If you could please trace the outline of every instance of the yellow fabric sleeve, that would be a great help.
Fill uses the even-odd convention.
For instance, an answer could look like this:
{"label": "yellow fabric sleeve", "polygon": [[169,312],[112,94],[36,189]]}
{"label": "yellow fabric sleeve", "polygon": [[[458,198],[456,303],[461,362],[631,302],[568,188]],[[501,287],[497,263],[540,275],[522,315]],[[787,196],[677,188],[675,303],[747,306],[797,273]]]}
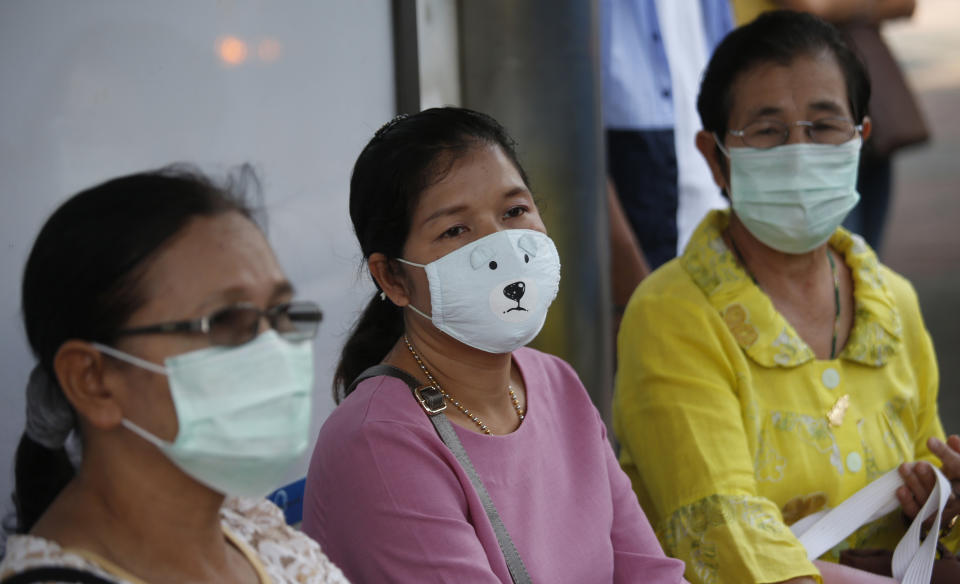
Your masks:
{"label": "yellow fabric sleeve", "polygon": [[801,576],[820,578],[816,567],[806,559],[806,551],[783,523],[778,506],[757,494],[752,458],[743,422],[745,409],[738,394],[738,380],[746,367],[742,352],[715,311],[684,297],[682,291],[646,286],[632,298],[620,328],[618,377],[614,403],[614,426],[621,444],[621,464],[630,476],[641,503],[653,523],[666,552],[687,562],[686,576],[691,583],[738,582],[777,582]]}
{"label": "yellow fabric sleeve", "polygon": [[[930,451],[926,441],[931,437],[936,437],[942,440],[946,438],[939,415],[938,406],[939,372],[932,340],[923,322],[916,293],[910,282],[886,268],[881,268],[883,275],[900,301],[904,330],[907,340],[904,346],[919,347],[911,356],[911,360],[918,373],[918,391],[921,408],[917,422],[918,430],[914,439],[915,460],[924,460],[939,467],[943,467],[938,457]],[[960,528],[956,527],[941,542],[954,553],[960,548]]]}

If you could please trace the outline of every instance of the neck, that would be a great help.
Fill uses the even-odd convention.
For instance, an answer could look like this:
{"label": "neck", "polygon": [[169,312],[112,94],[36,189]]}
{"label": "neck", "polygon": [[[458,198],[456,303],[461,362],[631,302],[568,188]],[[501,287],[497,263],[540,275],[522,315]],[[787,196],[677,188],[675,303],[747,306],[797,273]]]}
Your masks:
{"label": "neck", "polygon": [[[511,354],[493,354],[466,345],[441,332],[417,315],[412,315],[408,313],[406,319],[406,333],[427,369],[440,384],[444,390],[464,403],[472,410],[490,415],[503,410],[505,405],[509,405],[508,387],[511,383]],[[396,359],[418,377],[425,377],[401,338],[387,359]]]}
{"label": "neck", "polygon": [[821,274],[825,268],[829,270],[827,257],[828,247],[826,243],[809,252],[801,254],[791,254],[780,252],[762,243],[749,232],[734,212],[731,212],[727,235],[740,261],[760,286],[767,290],[785,285],[790,287],[814,285],[822,279]]}
{"label": "neck", "polygon": [[213,574],[226,572],[228,549],[220,524],[219,512],[224,497],[188,477],[151,445],[121,427],[111,431],[86,433],[84,460],[76,478],[64,491],[34,530],[39,535],[53,539],[65,547],[75,547],[93,552],[131,572],[140,575],[172,574],[206,580]]}

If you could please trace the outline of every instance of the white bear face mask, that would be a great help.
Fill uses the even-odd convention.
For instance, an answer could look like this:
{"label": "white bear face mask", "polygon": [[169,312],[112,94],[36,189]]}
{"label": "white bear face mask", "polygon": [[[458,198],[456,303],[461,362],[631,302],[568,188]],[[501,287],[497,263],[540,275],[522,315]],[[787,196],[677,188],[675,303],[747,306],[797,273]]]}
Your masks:
{"label": "white bear face mask", "polygon": [[557,295],[560,277],[560,260],[554,243],[548,236],[538,231],[523,229],[512,229],[497,232],[474,241],[426,265],[399,259],[403,263],[425,269],[428,280],[431,299],[432,314],[428,315],[411,305],[407,306],[414,312],[431,320],[438,329],[469,346],[491,353],[509,353],[530,342],[540,331],[545,321],[548,308]]}

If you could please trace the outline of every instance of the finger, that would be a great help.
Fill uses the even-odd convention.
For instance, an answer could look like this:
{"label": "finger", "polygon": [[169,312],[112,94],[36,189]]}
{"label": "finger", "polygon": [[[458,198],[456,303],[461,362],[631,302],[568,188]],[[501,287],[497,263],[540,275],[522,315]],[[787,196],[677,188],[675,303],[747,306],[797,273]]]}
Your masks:
{"label": "finger", "polygon": [[954,434],[949,437],[947,441],[948,446],[956,452],[960,452],[960,436]]}
{"label": "finger", "polygon": [[928,446],[933,453],[942,461],[942,469],[944,473],[948,478],[955,479],[960,478],[960,446],[960,437],[953,435],[948,440],[950,445],[932,436],[928,441]]}
{"label": "finger", "polygon": [[913,470],[903,477],[904,484],[908,488],[915,500],[918,506],[922,506],[930,493],[924,486],[919,474],[922,463],[918,463],[914,465]]}
{"label": "finger", "polygon": [[901,506],[903,512],[908,518],[912,519],[916,516],[920,509],[915,500],[912,493],[906,486],[900,487],[896,490],[896,496]]}
{"label": "finger", "polygon": [[922,462],[917,465],[915,472],[924,490],[924,492],[928,494],[932,492],[937,480],[935,472],[930,464],[925,462]]}

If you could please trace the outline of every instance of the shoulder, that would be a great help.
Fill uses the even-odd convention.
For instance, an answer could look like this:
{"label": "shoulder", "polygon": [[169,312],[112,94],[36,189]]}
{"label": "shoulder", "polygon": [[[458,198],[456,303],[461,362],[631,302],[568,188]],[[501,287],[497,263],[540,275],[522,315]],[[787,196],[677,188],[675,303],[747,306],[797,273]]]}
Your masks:
{"label": "shoulder", "polygon": [[908,315],[919,314],[920,310],[917,294],[912,284],[908,279],[887,266],[881,263],[878,268],[878,272],[883,281],[886,285],[898,309]]}
{"label": "shoulder", "polygon": [[579,378],[571,365],[560,357],[529,347],[523,347],[513,352],[513,358],[525,375],[534,375],[541,376],[545,375],[576,379],[579,383]]}
{"label": "shoulder", "polygon": [[384,444],[403,442],[424,447],[437,440],[436,433],[429,419],[406,383],[398,378],[387,376],[378,376],[364,381],[331,413],[320,430],[314,454],[314,462],[329,465],[328,470],[340,472],[354,472],[349,469],[356,466],[359,457],[364,460],[381,458]]}
{"label": "shoulder", "polygon": [[696,322],[698,327],[712,320],[714,325],[721,323],[718,311],[685,269],[678,257],[659,268],[642,281],[631,297],[626,307],[620,329],[622,333],[632,331],[643,335],[663,338],[658,333],[659,323],[671,323],[670,329],[674,332],[678,332],[675,325],[681,321],[688,326]]}
{"label": "shoulder", "polygon": [[427,416],[405,382],[392,377],[381,376],[365,380],[332,412],[321,428],[310,463],[307,478],[308,502],[330,507],[323,499],[333,492],[355,497],[363,490],[379,491],[376,496],[384,495],[380,489],[389,489],[392,484],[385,477],[414,468],[422,469],[432,465],[448,466],[446,448]]}
{"label": "shoulder", "polygon": [[5,554],[0,564],[0,579],[5,579],[29,570],[39,568],[70,568],[92,573],[109,581],[119,584],[127,584],[126,580],[118,579],[105,571],[98,565],[80,556],[62,548],[56,542],[42,538],[29,535],[14,535],[7,540]]}
{"label": "shoulder", "polygon": [[586,389],[574,368],[567,362],[559,357],[530,348],[522,348],[514,352],[513,356],[522,373],[527,386],[528,403],[536,404],[530,407],[536,418],[543,416],[559,421],[569,427],[577,427],[582,429],[593,428],[593,424],[585,424],[586,419],[596,420],[599,426],[600,417]]}
{"label": "shoulder", "polygon": [[226,530],[249,548],[258,557],[264,568],[275,581],[335,583],[346,583],[345,579],[341,572],[323,553],[317,543],[302,533],[288,526],[280,509],[265,499],[238,497],[228,497],[221,510],[221,523]]}
{"label": "shoulder", "polygon": [[324,426],[330,425],[344,431],[343,425],[353,429],[373,422],[386,421],[417,426],[430,425],[423,411],[406,383],[400,379],[390,376],[376,376],[361,382],[351,394],[332,412]]}
{"label": "shoulder", "polygon": [[901,275],[884,265],[880,265],[878,271],[895,308],[894,326],[898,323],[903,340],[911,353],[915,351],[928,352],[927,348],[932,349],[916,291],[910,281]]}
{"label": "shoulder", "polygon": [[592,403],[578,374],[571,364],[560,357],[531,348],[525,347],[514,352],[513,357],[515,362],[520,369],[528,386],[528,393],[534,387],[541,386],[546,389],[542,393],[547,399],[563,405],[572,405],[571,398],[582,397],[587,402]]}
{"label": "shoulder", "polygon": [[697,286],[684,266],[681,257],[677,257],[660,266],[642,281],[635,291],[633,296],[655,296],[678,295],[694,297],[698,296],[703,297],[703,293]]}

